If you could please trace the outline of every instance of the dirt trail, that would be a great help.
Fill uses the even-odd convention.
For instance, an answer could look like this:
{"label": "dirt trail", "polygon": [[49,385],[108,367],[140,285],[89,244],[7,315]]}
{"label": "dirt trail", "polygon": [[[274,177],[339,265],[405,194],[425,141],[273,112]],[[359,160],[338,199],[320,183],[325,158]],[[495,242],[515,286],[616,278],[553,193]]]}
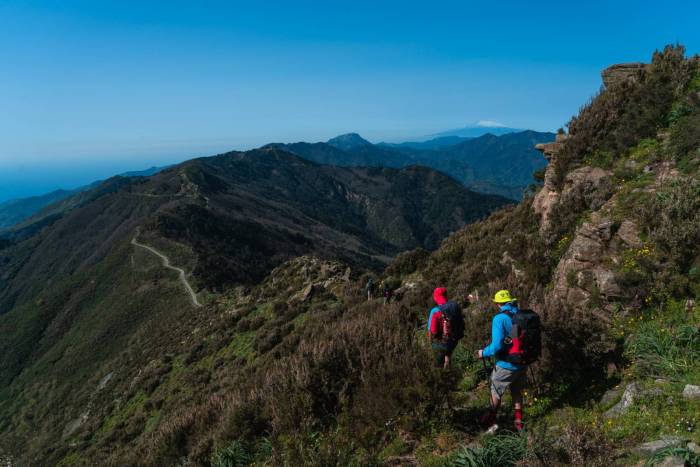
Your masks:
{"label": "dirt trail", "polygon": [[199,307],[203,306],[198,301],[196,294],[190,284],[187,280],[185,271],[178,267],[171,265],[170,260],[166,255],[147,245],[138,242],[137,238],[139,234],[138,230],[133,238],[132,237],[131,243],[136,246],[147,250],[160,258],[164,267],[178,272],[180,282],[182,283],[189,295],[194,306]]}

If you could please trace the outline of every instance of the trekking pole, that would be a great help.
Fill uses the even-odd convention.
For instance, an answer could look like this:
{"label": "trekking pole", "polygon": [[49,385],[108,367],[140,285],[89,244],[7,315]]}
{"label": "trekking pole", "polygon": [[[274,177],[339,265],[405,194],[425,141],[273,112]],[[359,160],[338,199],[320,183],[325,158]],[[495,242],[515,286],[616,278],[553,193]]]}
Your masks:
{"label": "trekking pole", "polygon": [[528,368],[530,372],[530,376],[534,387],[536,391],[536,395],[539,396],[541,391],[537,380],[531,366],[529,365],[528,364]]}
{"label": "trekking pole", "polygon": [[488,365],[487,367],[486,358],[484,357],[482,357],[482,362],[485,373],[487,377],[487,379],[490,377],[491,369]]}

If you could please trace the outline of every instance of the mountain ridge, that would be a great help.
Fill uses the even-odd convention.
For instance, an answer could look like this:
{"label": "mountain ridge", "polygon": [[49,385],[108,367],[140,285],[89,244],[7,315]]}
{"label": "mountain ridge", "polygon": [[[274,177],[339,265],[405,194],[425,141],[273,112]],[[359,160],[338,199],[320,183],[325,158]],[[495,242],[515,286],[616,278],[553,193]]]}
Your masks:
{"label": "mountain ridge", "polygon": [[526,130],[497,136],[487,133],[475,138],[459,139],[456,144],[434,147],[431,141],[427,147],[416,147],[409,145],[387,145],[382,143],[373,145],[354,133],[364,143],[332,146],[326,143],[293,143],[289,144],[275,143],[267,146],[284,148],[300,156],[319,163],[347,166],[373,166],[402,167],[412,165],[424,165],[447,174],[463,183],[467,187],[483,193],[500,195],[512,199],[520,199],[529,185],[533,183],[532,174],[546,166],[546,159],[533,148],[535,144],[554,141],[554,134]]}

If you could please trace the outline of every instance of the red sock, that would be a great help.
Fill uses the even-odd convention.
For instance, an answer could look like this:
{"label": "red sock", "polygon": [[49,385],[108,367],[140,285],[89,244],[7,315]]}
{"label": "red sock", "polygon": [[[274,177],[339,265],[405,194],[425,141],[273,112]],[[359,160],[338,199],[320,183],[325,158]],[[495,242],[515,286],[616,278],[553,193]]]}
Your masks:
{"label": "red sock", "polygon": [[516,407],[515,412],[515,422],[516,428],[521,429],[522,429],[523,425],[522,420],[522,409],[517,409]]}

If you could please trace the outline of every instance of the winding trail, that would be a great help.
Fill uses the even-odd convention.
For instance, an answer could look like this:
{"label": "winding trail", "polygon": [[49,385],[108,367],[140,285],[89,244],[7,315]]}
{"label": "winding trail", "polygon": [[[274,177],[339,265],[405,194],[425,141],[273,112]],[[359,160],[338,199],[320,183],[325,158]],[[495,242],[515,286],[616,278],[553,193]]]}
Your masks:
{"label": "winding trail", "polygon": [[196,294],[190,284],[187,280],[185,271],[178,267],[171,265],[170,260],[166,255],[147,245],[138,242],[137,238],[140,232],[138,230],[130,242],[135,246],[140,247],[147,250],[160,258],[164,267],[178,272],[180,282],[182,283],[191,298],[192,304],[196,307],[202,307],[198,300]]}

